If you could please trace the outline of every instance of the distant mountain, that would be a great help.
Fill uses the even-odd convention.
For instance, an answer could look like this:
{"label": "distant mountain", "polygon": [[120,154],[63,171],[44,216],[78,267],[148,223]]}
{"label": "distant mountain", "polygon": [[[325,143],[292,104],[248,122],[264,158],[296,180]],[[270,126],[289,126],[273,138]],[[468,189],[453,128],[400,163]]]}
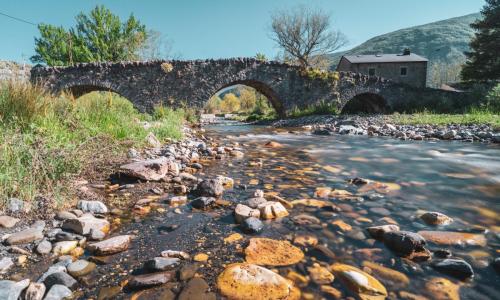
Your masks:
{"label": "distant mountain", "polygon": [[428,58],[432,64],[438,62],[445,64],[451,64],[462,63],[465,59],[463,52],[469,51],[469,43],[475,32],[470,28],[470,24],[481,17],[481,13],[477,13],[468,15],[399,30],[375,37],[348,51],[336,53],[331,55],[331,68],[335,69],[342,55],[353,54],[400,53],[406,47],[410,48],[412,52]]}

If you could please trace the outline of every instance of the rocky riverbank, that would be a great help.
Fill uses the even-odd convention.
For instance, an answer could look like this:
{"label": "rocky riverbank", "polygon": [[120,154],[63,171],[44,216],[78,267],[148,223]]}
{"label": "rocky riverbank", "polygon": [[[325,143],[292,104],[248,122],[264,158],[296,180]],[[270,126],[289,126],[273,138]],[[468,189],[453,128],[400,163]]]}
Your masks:
{"label": "rocky riverbank", "polygon": [[380,115],[376,116],[331,116],[309,116],[292,119],[281,120],[269,123],[273,126],[278,127],[301,127],[309,131],[313,134],[322,135],[344,134],[353,135],[386,136],[392,137],[404,140],[451,140],[469,142],[500,143],[500,132],[490,125],[486,124],[462,125],[458,124],[440,125],[402,125],[394,124],[394,120],[387,116]]}

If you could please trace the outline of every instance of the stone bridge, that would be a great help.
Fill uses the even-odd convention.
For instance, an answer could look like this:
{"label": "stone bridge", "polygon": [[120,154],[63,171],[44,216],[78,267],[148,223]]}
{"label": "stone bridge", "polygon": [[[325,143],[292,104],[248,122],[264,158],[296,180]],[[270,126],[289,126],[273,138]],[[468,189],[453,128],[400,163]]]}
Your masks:
{"label": "stone bridge", "polygon": [[43,85],[54,93],[69,90],[76,98],[92,91],[112,91],[130,100],[139,111],[150,112],[157,104],[179,107],[185,106],[200,109],[204,107],[209,98],[221,90],[232,85],[241,84],[252,87],[267,97],[279,115],[283,117],[297,108],[300,109],[319,104],[334,102],[343,112],[383,112],[403,110],[415,95],[422,95],[422,90],[396,84],[382,78],[350,73],[339,73],[338,80],[315,78],[306,74],[298,67],[276,62],[265,62],[250,58],[183,61],[159,61],[79,64],[67,67],[49,67],[37,66],[31,69],[31,81]]}

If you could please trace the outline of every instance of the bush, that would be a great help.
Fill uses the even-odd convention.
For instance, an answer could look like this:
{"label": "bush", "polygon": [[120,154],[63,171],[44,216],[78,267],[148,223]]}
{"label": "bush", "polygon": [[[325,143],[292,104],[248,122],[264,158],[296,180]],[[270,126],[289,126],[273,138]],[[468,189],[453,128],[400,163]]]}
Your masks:
{"label": "bush", "polygon": [[[130,146],[140,147],[145,144],[145,138],[149,132],[153,132],[160,140],[167,138],[180,139],[184,112],[164,108],[161,114],[155,114],[155,118],[138,112],[129,101],[115,94],[98,92],[88,94],[76,100],[70,95],[52,96],[39,87],[25,84],[8,83],[0,86],[0,202],[10,197],[18,197],[24,200],[32,200],[39,194],[62,199],[67,193],[68,180],[82,172],[88,166],[95,165],[97,161],[116,156]],[[150,121],[150,128],[146,130],[142,121]]]}
{"label": "bush", "polygon": [[486,96],[486,99],[485,108],[492,111],[496,113],[500,113],[500,83],[490,90]]}
{"label": "bush", "polygon": [[294,118],[311,115],[335,115],[339,114],[338,105],[337,107],[337,102],[333,101],[329,102],[325,101],[320,101],[318,104],[310,105],[304,108],[299,108],[295,107],[289,115]]}

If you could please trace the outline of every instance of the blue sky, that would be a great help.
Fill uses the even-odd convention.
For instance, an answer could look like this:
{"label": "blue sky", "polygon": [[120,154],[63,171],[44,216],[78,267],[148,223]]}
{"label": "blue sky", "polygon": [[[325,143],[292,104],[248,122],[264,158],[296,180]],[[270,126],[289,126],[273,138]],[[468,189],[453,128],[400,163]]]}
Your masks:
{"label": "blue sky", "polygon": [[[331,13],[333,18],[333,26],[346,34],[350,42],[348,48],[355,46],[374,36],[407,27],[463,15],[479,11],[484,4],[484,0],[310,0],[178,0],[110,0],[106,1],[84,0],[19,0],[13,1],[1,0],[0,12],[24,19],[36,23],[48,23],[68,27],[74,25],[74,16],[81,11],[89,11],[98,4],[104,4],[114,12],[124,18],[132,13],[151,29],[158,31],[173,41],[173,51],[185,59],[254,56],[258,51],[274,58],[278,50],[268,36],[269,15],[273,10],[303,4],[311,5]],[[18,22],[0,15],[0,60],[12,60],[20,62],[28,62],[30,56],[34,54],[34,38],[37,34],[36,26]]]}

